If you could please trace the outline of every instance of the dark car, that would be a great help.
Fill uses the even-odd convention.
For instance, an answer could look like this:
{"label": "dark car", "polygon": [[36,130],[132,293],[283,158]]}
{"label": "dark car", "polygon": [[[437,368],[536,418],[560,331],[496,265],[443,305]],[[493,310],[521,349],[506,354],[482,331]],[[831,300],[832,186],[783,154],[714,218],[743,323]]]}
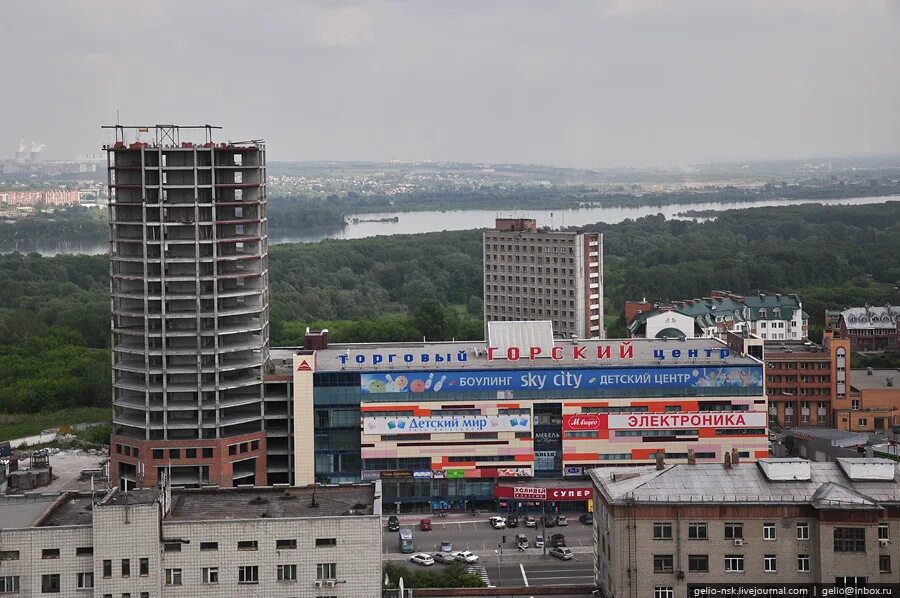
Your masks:
{"label": "dark car", "polygon": [[585,513],[580,516],[579,519],[580,522],[585,525],[593,525],[593,514],[591,513]]}
{"label": "dark car", "polygon": [[431,531],[432,529],[432,523],[430,519],[429,518],[425,518],[420,520],[420,527],[421,531]]}
{"label": "dark car", "polygon": [[543,527],[555,527],[557,524],[557,517],[550,515],[543,517]]}
{"label": "dark car", "polygon": [[400,527],[400,523],[398,517],[395,515],[391,515],[388,519],[387,526],[389,531],[399,531]]}
{"label": "dark car", "polygon": [[506,520],[506,524],[508,528],[513,528],[518,527],[519,523],[518,517],[515,515],[509,515]]}
{"label": "dark car", "polygon": [[566,547],[565,535],[561,534],[554,534],[550,536],[549,544],[551,548],[562,547]]}

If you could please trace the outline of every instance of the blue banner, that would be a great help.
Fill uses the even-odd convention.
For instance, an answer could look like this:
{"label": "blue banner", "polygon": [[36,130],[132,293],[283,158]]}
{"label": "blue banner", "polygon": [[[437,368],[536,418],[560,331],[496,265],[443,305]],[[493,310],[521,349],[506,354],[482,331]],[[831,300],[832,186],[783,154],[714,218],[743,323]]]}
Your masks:
{"label": "blue banner", "polygon": [[762,368],[757,366],[686,367],[568,369],[459,371],[372,373],[361,373],[361,392],[365,394],[396,393],[424,393],[519,390],[571,390],[653,388],[670,389],[674,388],[733,387],[762,389]]}

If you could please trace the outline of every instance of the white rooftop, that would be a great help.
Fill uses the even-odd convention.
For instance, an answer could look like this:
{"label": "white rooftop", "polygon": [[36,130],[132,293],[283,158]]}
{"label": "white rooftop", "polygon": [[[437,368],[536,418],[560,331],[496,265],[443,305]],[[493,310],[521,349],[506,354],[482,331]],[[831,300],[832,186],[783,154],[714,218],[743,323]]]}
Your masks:
{"label": "white rooftop", "polygon": [[809,480],[811,475],[810,470],[809,461],[798,458],[765,458],[758,461],[760,467],[768,480],[773,481],[804,480]]}
{"label": "white rooftop", "polygon": [[[726,470],[723,464],[669,465],[660,470],[653,466],[613,467],[593,469],[589,473],[599,493],[609,502],[616,504],[648,504],[661,503],[706,504],[738,503],[747,504],[806,504],[825,509],[832,508],[873,509],[885,504],[900,505],[900,476],[895,462],[878,459],[842,459],[847,463],[821,462],[806,462],[809,472],[807,479],[780,479],[793,473],[806,474],[798,460],[766,459],[764,463],[741,463]],[[775,477],[769,477],[767,470]]]}

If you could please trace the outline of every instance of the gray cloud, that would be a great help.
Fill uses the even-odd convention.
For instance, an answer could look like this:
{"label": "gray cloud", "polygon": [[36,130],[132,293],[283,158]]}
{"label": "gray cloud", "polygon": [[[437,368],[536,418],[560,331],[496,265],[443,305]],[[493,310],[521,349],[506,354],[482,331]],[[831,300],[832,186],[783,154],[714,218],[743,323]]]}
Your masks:
{"label": "gray cloud", "polygon": [[73,2],[36,0],[6,4],[0,19],[0,115],[0,156],[11,155],[20,136],[46,143],[48,156],[62,158],[97,149],[108,138],[97,126],[113,122],[118,108],[124,122],[221,123],[228,138],[266,137],[272,159],[372,160],[405,159],[543,163],[564,165],[679,164],[694,161],[882,153],[900,151],[900,11],[892,0],[615,0],[588,2],[561,0],[335,2],[168,0],[140,4],[109,0]]}

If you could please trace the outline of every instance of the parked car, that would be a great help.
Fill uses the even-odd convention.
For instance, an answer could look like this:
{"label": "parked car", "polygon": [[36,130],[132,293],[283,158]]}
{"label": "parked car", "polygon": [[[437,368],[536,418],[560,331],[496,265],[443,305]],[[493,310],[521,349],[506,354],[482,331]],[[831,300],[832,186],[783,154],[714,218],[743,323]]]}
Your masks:
{"label": "parked car", "polygon": [[448,552],[441,552],[434,554],[433,558],[435,562],[444,564],[448,564],[452,563],[456,560],[454,556]]}
{"label": "parked car", "polygon": [[527,537],[523,534],[516,534],[515,539],[515,543],[517,547],[521,547],[528,548],[529,546],[529,541]]}
{"label": "parked car", "polygon": [[543,526],[546,527],[555,527],[556,525],[556,517],[551,515],[547,516],[543,516],[542,521],[543,519]]}
{"label": "parked car", "polygon": [[519,523],[518,516],[516,515],[511,515],[506,518],[506,526],[509,528],[513,528],[518,527]]}
{"label": "parked car", "polygon": [[549,550],[550,555],[563,560],[569,560],[573,558],[573,553],[570,549],[563,547],[556,547]]}
{"label": "parked car", "polygon": [[421,531],[431,531],[432,529],[432,523],[430,519],[426,518],[425,518],[420,521],[420,527]]}
{"label": "parked car", "polygon": [[442,540],[441,543],[441,551],[445,553],[449,553],[452,552],[452,545],[451,541],[447,540]]}
{"label": "parked car", "polygon": [[539,548],[544,548],[545,544],[544,537],[540,535],[539,535],[535,537],[534,547]]}
{"label": "parked car", "polygon": [[453,553],[455,560],[466,563],[474,563],[478,561],[479,557],[475,555],[470,551],[458,551]]}
{"label": "parked car", "polygon": [[525,527],[529,527],[532,528],[536,527],[537,523],[535,517],[531,516],[527,516],[524,523]]}
{"label": "parked car", "polygon": [[579,519],[580,522],[585,525],[593,525],[593,514],[591,513],[585,513],[580,516]]}
{"label": "parked car", "polygon": [[557,519],[556,525],[561,526],[566,526],[568,525],[568,521],[567,516],[563,515],[560,515]]}
{"label": "parked car", "polygon": [[565,536],[562,534],[552,534],[550,537],[550,546],[554,548],[559,547],[565,547],[566,545]]}
{"label": "parked car", "polygon": [[506,527],[506,523],[505,518],[498,516],[493,516],[489,518],[489,522],[492,528],[497,529],[503,529]]}
{"label": "parked car", "polygon": [[387,526],[389,531],[399,531],[400,527],[400,523],[398,517],[395,515],[391,515],[388,519]]}
{"label": "parked car", "polygon": [[434,558],[430,555],[425,553],[419,553],[410,557],[409,561],[413,563],[425,566],[432,566],[435,562]]}

